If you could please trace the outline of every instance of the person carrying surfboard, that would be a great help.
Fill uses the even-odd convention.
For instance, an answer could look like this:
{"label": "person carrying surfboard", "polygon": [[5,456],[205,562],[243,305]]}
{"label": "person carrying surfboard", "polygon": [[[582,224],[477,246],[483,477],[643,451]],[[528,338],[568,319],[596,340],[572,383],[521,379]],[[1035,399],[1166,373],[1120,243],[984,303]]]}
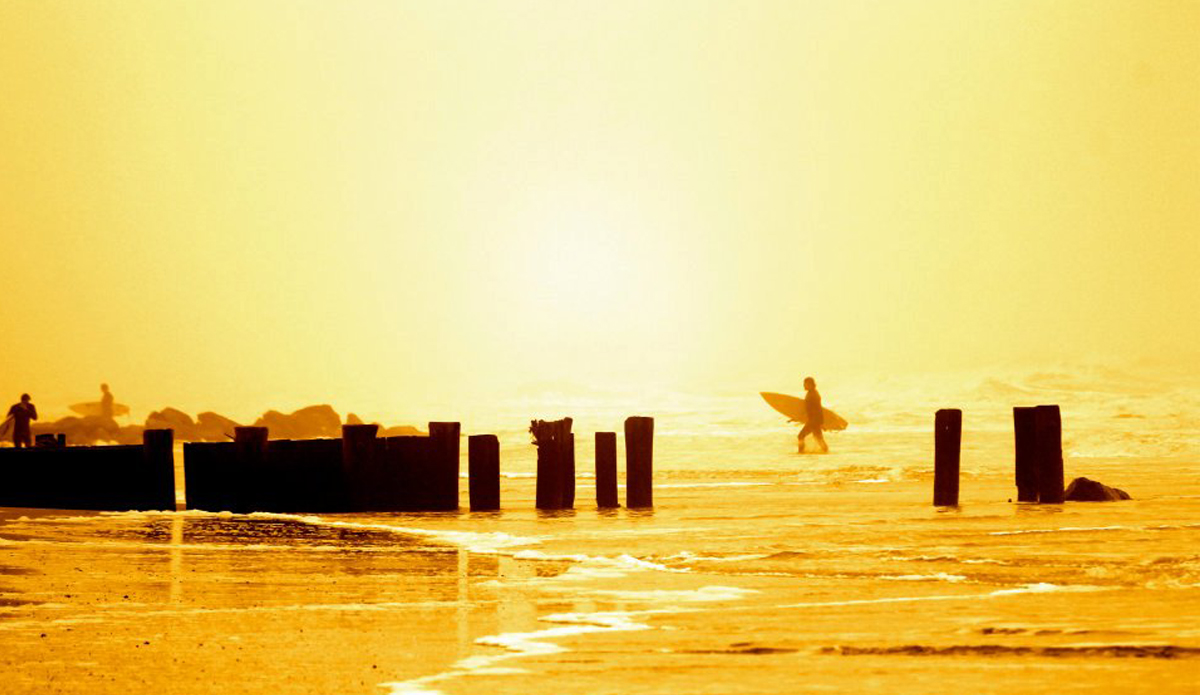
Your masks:
{"label": "person carrying surfboard", "polygon": [[8,416],[12,421],[13,442],[15,447],[32,447],[32,440],[30,422],[37,419],[37,412],[29,394],[22,394],[20,402],[11,406],[8,412]]}
{"label": "person carrying surfboard", "polygon": [[821,397],[816,388],[815,380],[811,377],[806,377],[804,381],[806,421],[798,436],[799,443],[798,448],[799,453],[805,453],[805,437],[811,433],[824,454],[828,452],[828,447],[823,436],[824,413],[821,403]]}
{"label": "person carrying surfboard", "polygon": [[100,402],[101,406],[101,416],[107,419],[112,419],[114,415],[114,398],[110,391],[107,383],[102,383],[100,386],[102,393],[102,397]]}

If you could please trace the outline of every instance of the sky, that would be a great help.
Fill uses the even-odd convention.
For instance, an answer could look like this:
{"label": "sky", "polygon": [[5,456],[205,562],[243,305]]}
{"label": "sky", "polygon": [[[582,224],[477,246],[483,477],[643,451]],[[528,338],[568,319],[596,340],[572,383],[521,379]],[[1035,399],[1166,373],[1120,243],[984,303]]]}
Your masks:
{"label": "sky", "polygon": [[1200,367],[1200,41],[1200,2],[583,2],[5,1],[0,4],[0,359],[0,396],[14,400],[25,390],[49,410],[96,397],[102,380],[137,411],[166,406],[240,414],[325,402],[377,413],[457,401],[480,404],[537,390],[799,391],[802,375],[843,376],[1148,361],[1184,370]]}

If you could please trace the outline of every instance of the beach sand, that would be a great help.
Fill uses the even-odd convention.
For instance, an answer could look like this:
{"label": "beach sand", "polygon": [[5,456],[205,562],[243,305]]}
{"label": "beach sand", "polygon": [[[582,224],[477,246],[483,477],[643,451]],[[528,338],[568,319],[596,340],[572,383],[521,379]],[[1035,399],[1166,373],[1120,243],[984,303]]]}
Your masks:
{"label": "beach sand", "polygon": [[[1068,419],[1067,478],[1083,474],[1130,491],[1133,501],[1036,506],[1012,503],[1011,429],[964,430],[962,501],[958,509],[931,506],[931,428],[898,413],[894,422],[831,440],[831,455],[790,454],[787,428],[730,424],[664,427],[658,441],[655,510],[596,510],[584,465],[576,511],[543,514],[534,510],[533,457],[523,430],[504,434],[504,511],[495,513],[296,515],[206,513],[92,513],[0,509],[0,662],[7,692],[150,693],[594,693],[939,692],[1195,692],[1200,661],[1200,457],[1183,445],[1195,430],[1130,433],[1159,447],[1140,456],[1108,453],[1112,429],[1106,419],[1090,430]],[[692,409],[693,422],[721,422],[713,413]]]}

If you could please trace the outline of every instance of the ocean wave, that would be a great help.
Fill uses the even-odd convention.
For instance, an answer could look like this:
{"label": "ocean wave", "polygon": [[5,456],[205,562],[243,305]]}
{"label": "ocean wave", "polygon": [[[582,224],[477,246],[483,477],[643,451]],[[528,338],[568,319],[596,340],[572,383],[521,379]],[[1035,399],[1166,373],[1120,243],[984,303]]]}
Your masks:
{"label": "ocean wave", "polygon": [[585,592],[591,595],[599,595],[623,600],[656,601],[709,602],[739,600],[747,596],[759,593],[757,590],[723,586],[708,586],[695,589],[675,590],[596,590]]}
{"label": "ocean wave", "polygon": [[887,558],[891,560],[911,562],[949,562],[965,564],[985,564],[1006,565],[1011,564],[1004,561],[988,558],[959,558],[955,556],[947,555],[919,555],[917,556],[894,556]]}
{"label": "ocean wave", "polygon": [[[633,572],[646,571],[654,571],[674,573],[688,573],[693,571],[689,568],[670,567],[666,565],[624,554],[615,557],[597,556],[582,554],[555,554],[533,549],[527,549],[512,553],[511,557],[518,560],[561,562],[571,563],[570,567],[552,579],[562,581],[572,581],[623,577]],[[485,584],[498,585],[529,581],[548,581],[548,577],[538,577],[531,580],[510,579],[500,580],[492,580]]]}
{"label": "ocean wave", "polygon": [[819,653],[846,656],[1022,656],[1055,658],[1074,657],[1147,658],[1163,659],[1200,658],[1200,648],[1173,645],[1105,644],[1067,646],[1014,646],[989,644],[985,645],[951,645],[947,646],[911,645],[884,647],[862,647],[842,645],[822,648]]}
{"label": "ocean wave", "polygon": [[633,631],[650,629],[649,625],[631,620],[636,616],[666,611],[638,611],[633,612],[560,613],[546,616],[538,620],[557,626],[536,631],[519,633],[504,633],[481,637],[474,641],[478,645],[503,649],[506,653],[490,655],[475,655],[461,659],[444,672],[405,681],[379,683],[381,687],[389,688],[391,695],[440,695],[441,691],[428,686],[435,683],[469,676],[515,674],[525,672],[521,669],[498,667],[500,663],[513,658],[561,653],[568,649],[548,640],[600,632]]}
{"label": "ocean wave", "polygon": [[869,599],[853,599],[840,601],[812,602],[779,605],[778,608],[817,608],[845,606],[915,602],[967,600],[1004,597],[1025,594],[1038,594],[1056,592],[1088,592],[1113,590],[1111,587],[1100,587],[1088,585],[1058,585],[1047,583],[1034,583],[1008,589],[1001,589],[981,594],[962,594],[919,596],[905,596]]}
{"label": "ocean wave", "polygon": [[1113,526],[1091,527],[1063,527],[1048,529],[1026,529],[1006,531],[997,531],[989,532],[988,535],[995,536],[1024,535],[1031,534],[1066,533],[1093,532],[1098,532],[1122,530],[1141,530],[1130,527],[1119,525],[1111,525]]}
{"label": "ocean wave", "polygon": [[889,581],[941,581],[954,583],[968,581],[968,576],[944,573],[939,573],[928,575],[913,574],[907,575],[882,575],[877,577],[877,579]]}
{"label": "ocean wave", "polygon": [[701,555],[685,550],[672,555],[659,558],[662,562],[747,562],[769,558],[773,556],[766,554],[747,554],[723,556],[705,555]]}

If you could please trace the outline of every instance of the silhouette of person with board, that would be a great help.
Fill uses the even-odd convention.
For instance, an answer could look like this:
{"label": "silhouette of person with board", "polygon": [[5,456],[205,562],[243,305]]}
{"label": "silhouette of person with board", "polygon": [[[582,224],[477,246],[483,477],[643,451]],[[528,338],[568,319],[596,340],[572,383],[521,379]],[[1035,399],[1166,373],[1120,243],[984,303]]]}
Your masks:
{"label": "silhouette of person with board", "polygon": [[102,383],[100,387],[102,391],[102,397],[100,402],[101,416],[107,419],[112,419],[114,415],[114,398],[110,391],[107,383]]}
{"label": "silhouette of person with board", "polygon": [[805,437],[811,433],[821,449],[822,453],[828,453],[828,446],[825,441],[823,435],[824,414],[820,395],[816,388],[815,380],[811,377],[805,377],[804,386],[806,391],[805,400],[806,421],[798,436],[799,444],[798,449],[799,453],[805,453]]}
{"label": "silhouette of person with board", "polygon": [[32,440],[30,422],[37,419],[37,412],[29,394],[22,394],[20,402],[11,406],[8,412],[8,417],[12,422],[12,432],[14,446],[18,448],[25,447],[32,447]]}

